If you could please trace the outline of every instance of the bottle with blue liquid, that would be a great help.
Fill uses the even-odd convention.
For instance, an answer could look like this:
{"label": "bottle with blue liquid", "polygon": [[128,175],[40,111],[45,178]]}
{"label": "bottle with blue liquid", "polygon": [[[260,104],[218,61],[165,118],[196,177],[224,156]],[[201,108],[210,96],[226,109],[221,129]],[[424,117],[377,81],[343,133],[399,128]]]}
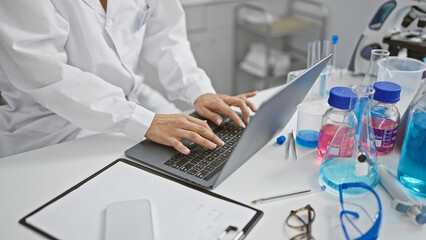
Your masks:
{"label": "bottle with blue liquid", "polygon": [[398,168],[398,178],[410,191],[423,197],[426,197],[426,94],[423,94],[421,98],[414,103],[411,109],[403,142]]}

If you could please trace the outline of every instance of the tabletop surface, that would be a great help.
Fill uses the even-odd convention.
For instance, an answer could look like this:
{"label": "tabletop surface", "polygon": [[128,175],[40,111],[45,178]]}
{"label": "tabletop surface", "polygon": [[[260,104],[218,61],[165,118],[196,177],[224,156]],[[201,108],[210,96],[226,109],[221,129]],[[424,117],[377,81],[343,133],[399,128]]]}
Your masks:
{"label": "tabletop surface", "polygon": [[[125,158],[124,151],[137,143],[121,134],[100,134],[0,159],[0,239],[42,239],[42,236],[17,223],[21,218],[65,191],[118,158]],[[321,160],[316,158],[315,150],[297,148],[298,160],[290,159],[284,161],[284,147],[275,144],[275,136],[260,150],[213,191],[219,194],[249,205],[252,200],[267,196],[318,186],[319,172]],[[339,219],[340,207],[338,196],[327,192],[316,193],[263,203],[252,206],[264,212],[263,216],[247,236],[247,240],[264,239],[288,239],[298,233],[286,226],[284,221],[290,211],[309,204],[316,210],[316,217],[312,227],[312,233],[315,239],[344,239]],[[380,231],[379,239],[422,239],[426,234],[426,228],[415,224],[412,219],[394,211],[391,207],[391,198],[380,184],[374,188],[381,198],[383,209],[383,219]],[[384,164],[395,173],[399,157],[399,150],[394,150],[391,154],[378,158],[379,162]],[[258,105],[280,87],[259,92],[254,102]],[[295,115],[286,127],[278,135],[286,133],[297,124]],[[425,205],[426,199],[419,199]]]}

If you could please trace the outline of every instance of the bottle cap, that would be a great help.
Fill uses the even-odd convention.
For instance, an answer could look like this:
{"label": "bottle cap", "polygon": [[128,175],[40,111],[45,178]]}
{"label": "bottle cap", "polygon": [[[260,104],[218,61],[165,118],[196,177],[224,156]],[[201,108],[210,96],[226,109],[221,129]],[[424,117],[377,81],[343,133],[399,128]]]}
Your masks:
{"label": "bottle cap", "polygon": [[336,108],[343,109],[352,109],[356,104],[358,96],[356,93],[352,92],[352,89],[347,87],[335,87],[330,90],[330,94],[328,100],[329,105]]}
{"label": "bottle cap", "polygon": [[332,35],[332,44],[335,45],[338,43],[339,36],[337,35]]}
{"label": "bottle cap", "polygon": [[400,100],[401,86],[393,82],[385,81],[378,81],[380,82],[376,82],[373,86],[375,90],[374,94],[373,99],[381,102],[390,103],[394,103],[399,101]]}
{"label": "bottle cap", "polygon": [[281,136],[277,138],[276,141],[278,145],[282,145],[286,140],[286,137],[285,136]]}

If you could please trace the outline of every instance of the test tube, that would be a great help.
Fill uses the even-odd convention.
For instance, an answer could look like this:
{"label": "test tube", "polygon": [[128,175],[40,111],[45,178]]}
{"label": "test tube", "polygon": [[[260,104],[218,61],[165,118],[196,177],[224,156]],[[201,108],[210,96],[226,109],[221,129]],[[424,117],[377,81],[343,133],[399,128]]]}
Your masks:
{"label": "test tube", "polygon": [[333,70],[334,70],[336,66],[337,52],[337,45],[339,37],[338,35],[332,35],[332,53],[333,55],[331,61],[331,65]]}

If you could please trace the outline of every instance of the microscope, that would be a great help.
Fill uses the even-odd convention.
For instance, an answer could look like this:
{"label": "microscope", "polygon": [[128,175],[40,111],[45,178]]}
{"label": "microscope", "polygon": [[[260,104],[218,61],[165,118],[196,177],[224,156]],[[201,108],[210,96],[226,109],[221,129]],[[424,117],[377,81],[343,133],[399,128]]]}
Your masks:
{"label": "microscope", "polygon": [[426,56],[426,32],[425,28],[426,22],[426,0],[392,0],[384,3],[377,11],[367,27],[360,37],[353,52],[348,70],[356,74],[365,74],[368,68],[372,49],[385,49],[389,50],[391,56],[398,56],[403,55],[423,61]]}

